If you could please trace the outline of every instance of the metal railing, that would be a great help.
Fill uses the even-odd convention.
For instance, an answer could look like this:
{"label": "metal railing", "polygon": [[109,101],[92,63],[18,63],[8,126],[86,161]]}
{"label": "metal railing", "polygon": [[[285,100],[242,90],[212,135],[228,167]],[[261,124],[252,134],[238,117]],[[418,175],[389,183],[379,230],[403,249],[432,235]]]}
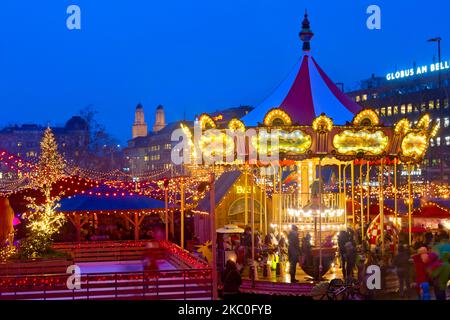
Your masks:
{"label": "metal railing", "polygon": [[79,300],[102,299],[106,300],[145,299],[206,299],[212,299],[212,274],[211,269],[187,269],[185,270],[169,270],[134,272],[86,274],[80,276],[80,289],[69,288],[68,284],[69,274],[43,275],[17,276],[0,276],[0,300]]}

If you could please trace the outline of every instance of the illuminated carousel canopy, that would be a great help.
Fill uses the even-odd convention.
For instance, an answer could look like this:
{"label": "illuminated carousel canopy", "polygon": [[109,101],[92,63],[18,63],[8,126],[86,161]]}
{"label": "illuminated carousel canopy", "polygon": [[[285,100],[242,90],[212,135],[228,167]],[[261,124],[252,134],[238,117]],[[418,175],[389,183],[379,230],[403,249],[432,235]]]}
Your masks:
{"label": "illuminated carousel canopy", "polygon": [[[339,164],[331,161],[353,161],[357,160],[380,161],[387,165],[393,158],[411,164],[421,162],[429,146],[429,142],[438,132],[439,124],[431,120],[427,113],[413,126],[407,118],[402,119],[392,126],[384,125],[375,111],[370,109],[363,109],[339,90],[309,54],[310,44],[313,34],[309,28],[309,22],[306,14],[300,37],[304,43],[303,47],[304,55],[294,76],[270,98],[241,119],[233,119],[227,123],[216,123],[210,115],[204,114],[199,117],[196,125],[201,133],[200,137],[187,126],[182,124],[182,128],[188,140],[191,153],[191,163],[202,164],[242,164],[243,161],[265,165],[278,162],[285,166],[294,161],[317,158],[324,159],[322,165]],[[245,141],[245,148],[238,147],[236,138],[251,137]],[[269,159],[271,155],[280,155],[276,160]],[[229,161],[233,156],[239,155],[239,159]]]}
{"label": "illuminated carousel canopy", "polygon": [[290,115],[293,124],[306,125],[310,125],[316,117],[323,113],[332,118],[335,124],[344,124],[351,119],[357,112],[361,111],[361,107],[344,94],[325,73],[309,53],[310,47],[309,42],[313,36],[307,14],[305,14],[300,37],[304,44],[303,48],[304,54],[294,69],[287,78],[270,97],[241,119],[248,126],[256,126],[271,109],[278,108]]}

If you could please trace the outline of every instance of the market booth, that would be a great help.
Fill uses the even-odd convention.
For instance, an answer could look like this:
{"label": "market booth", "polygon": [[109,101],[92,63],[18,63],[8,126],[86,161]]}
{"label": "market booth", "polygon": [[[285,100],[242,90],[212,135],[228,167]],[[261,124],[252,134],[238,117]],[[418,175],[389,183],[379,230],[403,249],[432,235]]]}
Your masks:
{"label": "market booth", "polygon": [[[59,211],[67,215],[68,219],[74,226],[76,230],[77,241],[81,240],[81,228],[92,221],[95,228],[101,216],[108,217],[116,217],[131,225],[134,229],[134,240],[139,240],[140,228],[147,216],[157,216],[161,221],[165,221],[165,216],[169,210],[173,212],[174,208],[172,205],[166,210],[164,201],[153,199],[147,196],[137,194],[124,190],[113,188],[100,187],[88,190],[82,194],[70,196],[61,200]],[[164,234],[161,238],[163,240]]]}
{"label": "market booth", "polygon": [[450,201],[434,200],[429,200],[421,206],[415,209],[412,214],[413,218],[413,225],[416,227],[420,227],[431,230],[437,230],[439,224],[443,226],[448,229],[450,229]]}

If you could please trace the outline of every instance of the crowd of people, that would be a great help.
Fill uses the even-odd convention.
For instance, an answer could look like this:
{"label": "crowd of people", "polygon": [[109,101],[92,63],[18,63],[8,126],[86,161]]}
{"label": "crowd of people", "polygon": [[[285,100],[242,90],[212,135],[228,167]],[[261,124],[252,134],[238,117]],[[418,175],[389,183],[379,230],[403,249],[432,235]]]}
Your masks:
{"label": "crowd of people", "polygon": [[[408,245],[408,238],[401,234],[397,239],[393,239],[387,234],[384,243],[386,247],[382,250],[380,241],[376,244],[369,244],[362,236],[361,230],[348,228],[339,232],[337,239],[337,259],[345,281],[355,281],[365,288],[368,299],[373,293],[365,287],[368,277],[366,271],[368,266],[375,265],[380,266],[382,282],[382,292],[386,285],[386,275],[393,272],[398,278],[400,298],[411,297],[413,287],[419,299],[431,299],[433,292],[436,299],[445,301],[448,281],[450,280],[450,252],[449,233],[440,225],[439,230],[414,237],[412,247]],[[252,235],[251,228],[246,228],[236,249],[237,257],[236,263],[228,261],[223,281],[232,283],[227,285],[227,290],[232,295],[237,291],[241,281],[240,277],[245,267],[256,268],[257,262],[264,269],[270,260],[279,276],[288,261],[291,282],[298,282],[296,275],[298,266],[307,266],[313,263],[311,236],[308,232],[301,238],[296,225],[292,225],[289,234],[272,230],[263,239],[257,231],[254,235],[255,261],[251,261]],[[321,246],[333,245],[329,238]]]}

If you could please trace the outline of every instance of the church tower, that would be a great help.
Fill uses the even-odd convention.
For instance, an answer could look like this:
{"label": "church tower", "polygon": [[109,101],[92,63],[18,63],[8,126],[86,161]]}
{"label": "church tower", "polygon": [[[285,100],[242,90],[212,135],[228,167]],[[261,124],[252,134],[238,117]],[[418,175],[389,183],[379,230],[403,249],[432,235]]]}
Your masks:
{"label": "church tower", "polygon": [[153,132],[157,132],[164,128],[166,125],[165,121],[165,117],[164,110],[162,105],[159,105],[156,110],[156,116],[155,123],[153,127]]}
{"label": "church tower", "polygon": [[148,131],[147,125],[145,121],[144,112],[142,104],[139,103],[136,108],[135,114],[135,118],[134,123],[132,129],[132,138],[143,137],[147,136],[148,132],[147,129]]}

